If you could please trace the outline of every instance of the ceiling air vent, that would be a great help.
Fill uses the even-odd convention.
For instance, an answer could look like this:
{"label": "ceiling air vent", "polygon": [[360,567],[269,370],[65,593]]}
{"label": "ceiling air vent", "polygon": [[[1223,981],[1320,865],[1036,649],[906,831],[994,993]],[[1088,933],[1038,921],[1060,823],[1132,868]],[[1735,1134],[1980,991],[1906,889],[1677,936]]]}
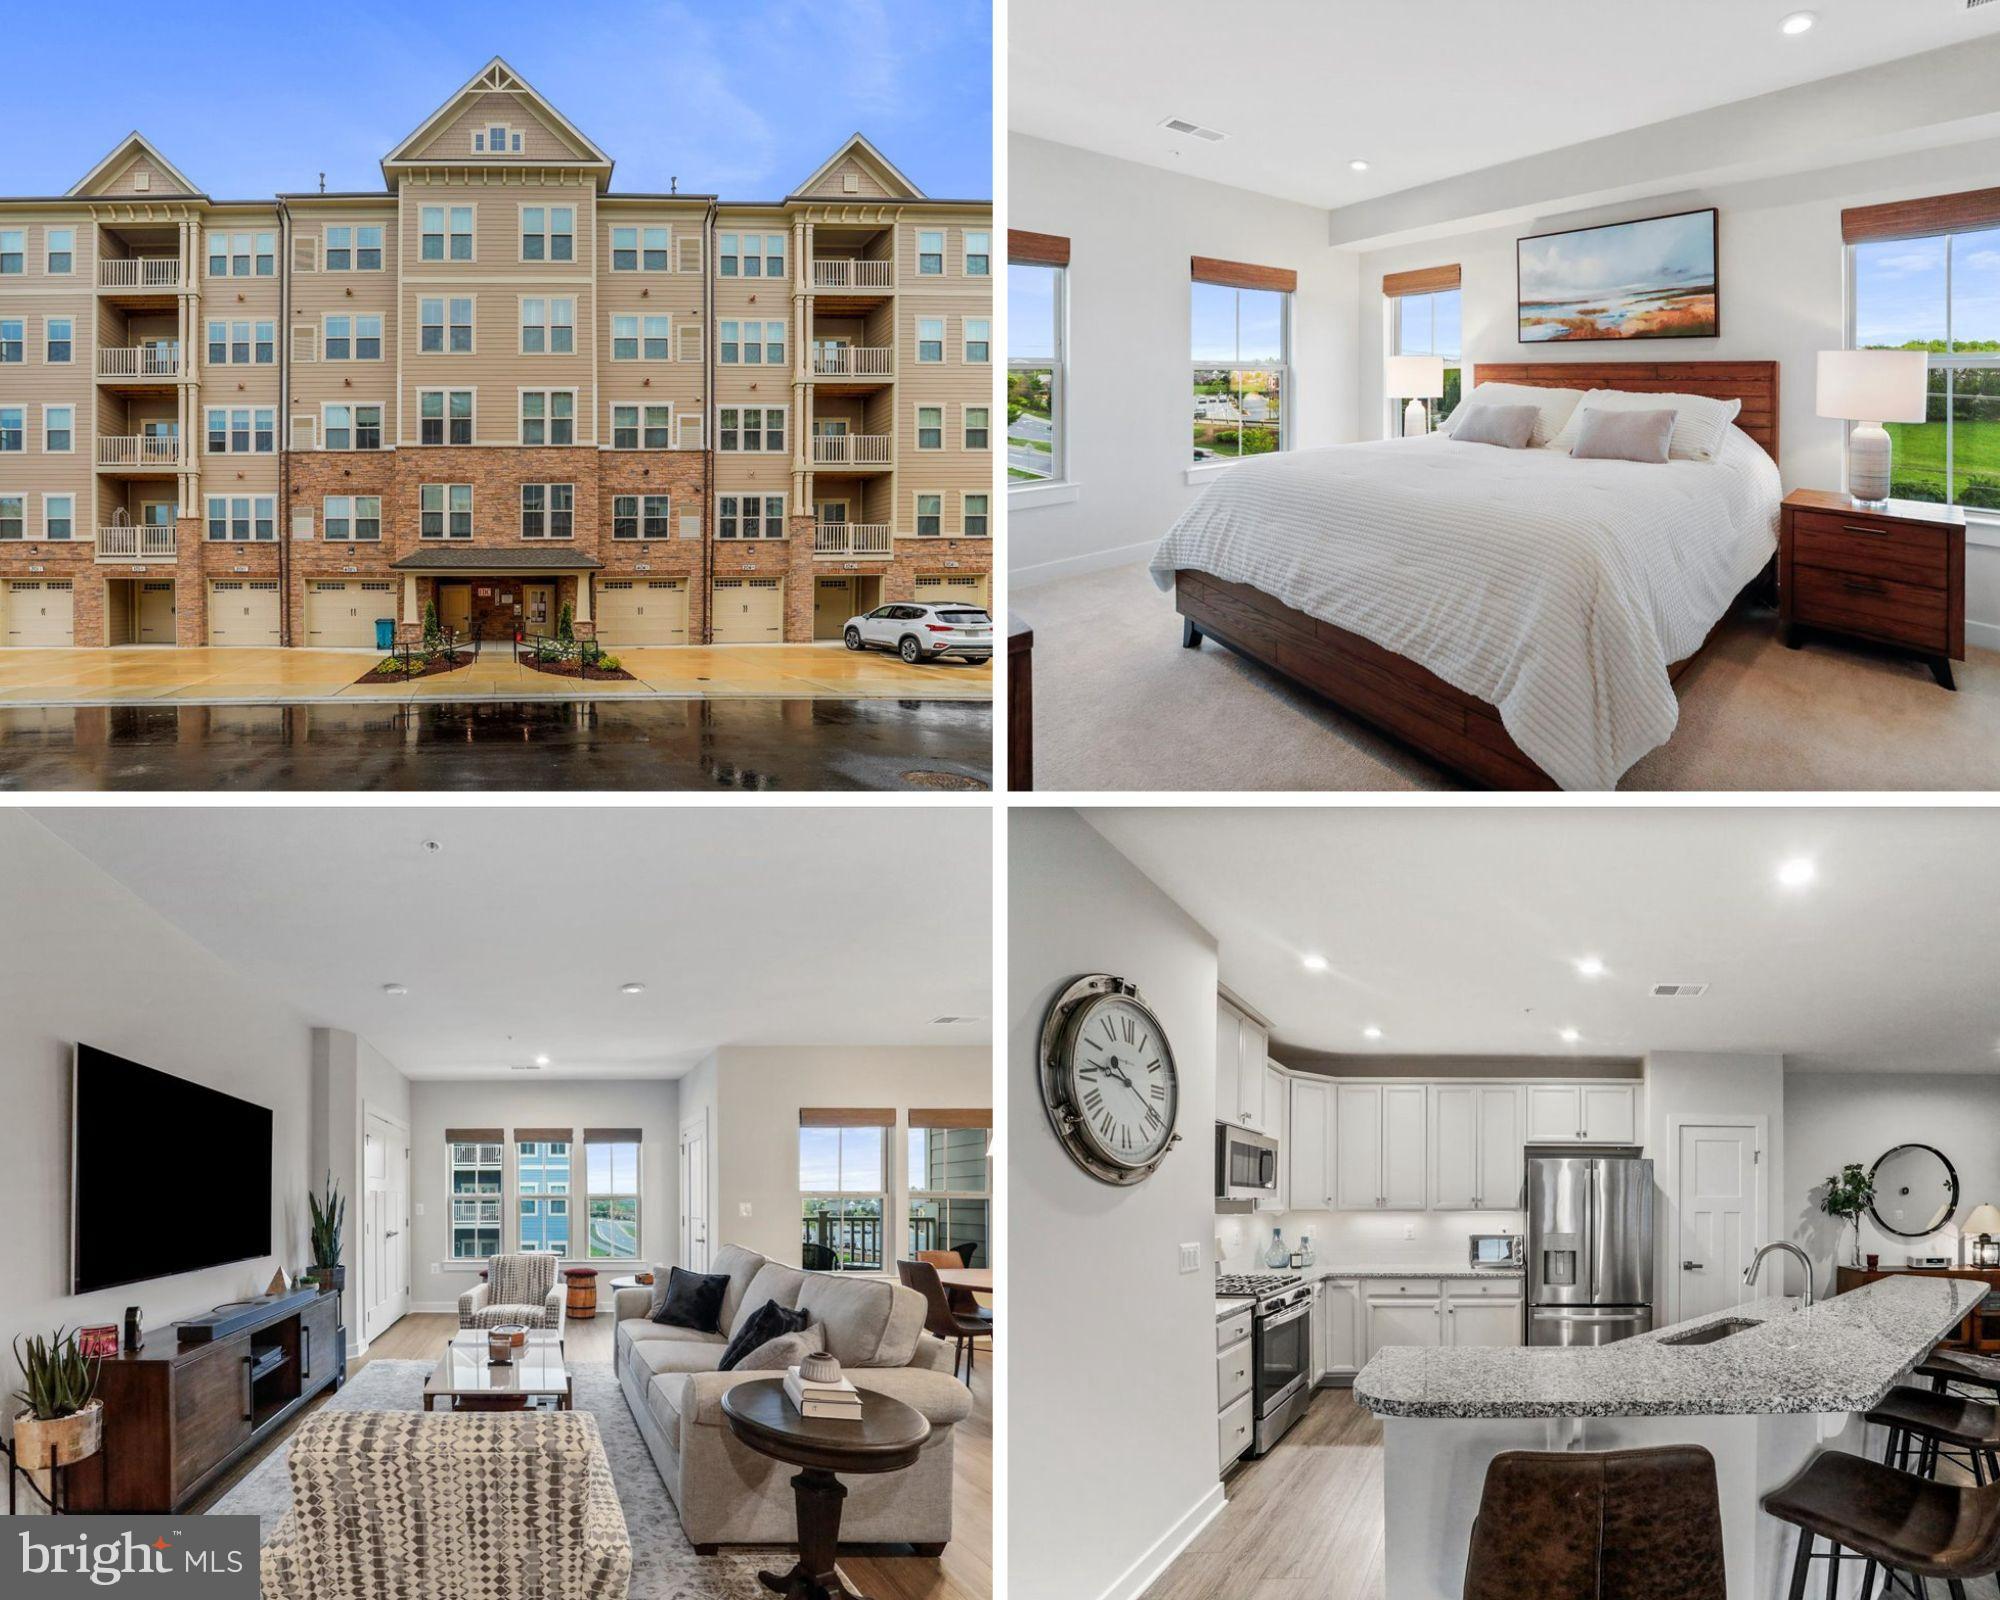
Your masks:
{"label": "ceiling air vent", "polygon": [[1165,120],[1160,126],[1177,133],[1191,135],[1212,142],[1218,142],[1228,137],[1224,133],[1194,123],[1185,119],[1171,118]]}
{"label": "ceiling air vent", "polygon": [[1709,984],[1683,984],[1662,983],[1653,985],[1650,993],[1656,998],[1688,998],[1701,996],[1707,992]]}

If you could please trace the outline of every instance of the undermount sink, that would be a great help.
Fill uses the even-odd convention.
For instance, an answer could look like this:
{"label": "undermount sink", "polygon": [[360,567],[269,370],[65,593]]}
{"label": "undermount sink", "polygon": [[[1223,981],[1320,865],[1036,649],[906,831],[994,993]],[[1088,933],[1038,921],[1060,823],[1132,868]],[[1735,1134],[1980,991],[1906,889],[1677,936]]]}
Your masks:
{"label": "undermount sink", "polygon": [[1710,1344],[1761,1324],[1758,1320],[1732,1317],[1721,1319],[1684,1333],[1662,1338],[1659,1342],[1666,1345],[1679,1346]]}

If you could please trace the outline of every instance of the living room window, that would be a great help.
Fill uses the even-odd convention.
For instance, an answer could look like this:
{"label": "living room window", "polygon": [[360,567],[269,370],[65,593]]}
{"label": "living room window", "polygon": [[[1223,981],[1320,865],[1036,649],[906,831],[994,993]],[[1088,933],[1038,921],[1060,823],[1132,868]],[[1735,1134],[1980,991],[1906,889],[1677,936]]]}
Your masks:
{"label": "living room window", "polygon": [[522,1252],[547,1251],[567,1258],[570,1253],[570,1215],[572,1130],[565,1128],[520,1128],[514,1130],[516,1175],[517,1247]]}
{"label": "living room window", "polygon": [[587,1257],[591,1260],[629,1261],[638,1259],[641,1246],[640,1217],[640,1149],[643,1133],[637,1129],[586,1129],[584,1134],[587,1220]]}
{"label": "living room window", "polygon": [[967,1266],[990,1267],[991,1166],[989,1156],[992,1116],[990,1109],[912,1109],[908,1112],[907,1149],[907,1182],[909,1205],[907,1254],[943,1250],[956,1252]]}
{"label": "living room window", "polygon": [[484,1260],[502,1251],[502,1213],[504,1180],[502,1135],[500,1129],[446,1129],[450,1180],[451,1259]]}
{"label": "living room window", "polygon": [[882,1271],[888,1258],[884,1233],[887,1204],[887,1145],[897,1117],[893,1109],[845,1108],[801,1108],[798,1147],[802,1226],[801,1265],[808,1271]]}

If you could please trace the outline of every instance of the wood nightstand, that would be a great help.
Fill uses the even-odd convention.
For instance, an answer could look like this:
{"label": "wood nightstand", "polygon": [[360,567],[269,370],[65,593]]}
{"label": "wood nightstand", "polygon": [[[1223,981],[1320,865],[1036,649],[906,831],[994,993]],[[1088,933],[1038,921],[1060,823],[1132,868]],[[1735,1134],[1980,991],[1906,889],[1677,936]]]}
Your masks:
{"label": "wood nightstand", "polygon": [[1859,507],[1844,493],[1796,489],[1784,500],[1779,551],[1780,618],[1783,642],[1798,649],[1805,629],[1860,638],[1911,650],[1925,659],[1940,687],[1955,690],[1950,661],[1964,659],[1965,516],[1962,508],[1895,499],[1880,507]]}

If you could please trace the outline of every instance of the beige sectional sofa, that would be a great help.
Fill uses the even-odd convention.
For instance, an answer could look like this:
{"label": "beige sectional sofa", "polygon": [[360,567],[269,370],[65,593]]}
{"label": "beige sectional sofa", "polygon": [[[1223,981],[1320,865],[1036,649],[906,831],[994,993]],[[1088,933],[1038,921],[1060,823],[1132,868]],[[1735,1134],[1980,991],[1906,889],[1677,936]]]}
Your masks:
{"label": "beige sectional sofa", "polygon": [[725,1246],[709,1270],[730,1277],[717,1334],[704,1334],[650,1320],[654,1288],[622,1289],[615,1295],[614,1369],[691,1542],[705,1555],[723,1544],[789,1543],[797,1537],[790,1468],[738,1443],[721,1412],[721,1395],[736,1383],[783,1373],[716,1370],[732,1332],[768,1301],[807,1311],[855,1386],[897,1397],[927,1416],[933,1431],[916,1464],[901,1473],[847,1477],[840,1537],[850,1543],[908,1542],[924,1554],[938,1554],[951,1537],[954,1427],[971,1412],[970,1391],[953,1376],[949,1346],[924,1332],[923,1297],[883,1278],[800,1271],[739,1247]]}

